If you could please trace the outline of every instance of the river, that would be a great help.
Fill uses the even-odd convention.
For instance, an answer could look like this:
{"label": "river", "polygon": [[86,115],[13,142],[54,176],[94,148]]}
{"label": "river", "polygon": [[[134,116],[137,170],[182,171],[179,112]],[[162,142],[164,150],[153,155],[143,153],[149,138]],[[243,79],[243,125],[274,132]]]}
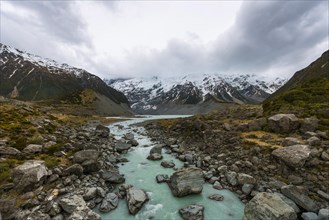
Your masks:
{"label": "river", "polygon": [[[192,204],[199,204],[204,206],[204,215],[205,219],[210,219],[241,220],[243,215],[244,205],[235,194],[228,190],[216,190],[208,183],[204,184],[202,193],[197,195],[191,195],[181,198],[172,196],[170,189],[166,183],[158,184],[155,179],[156,175],[161,174],[166,174],[170,175],[175,171],[171,168],[164,168],[160,165],[161,161],[152,161],[145,159],[149,154],[150,149],[155,145],[145,134],[145,129],[142,127],[138,127],[131,125],[137,123],[142,122],[147,120],[183,117],[187,116],[165,115],[167,116],[148,116],[145,118],[135,118],[113,124],[109,126],[112,134],[114,134],[116,139],[120,139],[126,133],[130,132],[134,134],[135,138],[140,144],[136,147],[132,148],[125,156],[130,162],[119,164],[119,172],[124,175],[126,179],[125,183],[133,185],[146,191],[150,199],[139,212],[136,216],[129,215],[125,199],[120,201],[118,207],[114,210],[108,213],[99,213],[103,219],[113,219],[117,220],[122,219],[182,219],[179,215],[178,210],[183,207]],[[183,163],[169,154],[163,152],[163,160],[172,160],[178,168],[182,167]],[[216,193],[224,196],[224,201],[216,201],[208,199],[208,196]],[[117,126],[122,124],[123,128]]]}

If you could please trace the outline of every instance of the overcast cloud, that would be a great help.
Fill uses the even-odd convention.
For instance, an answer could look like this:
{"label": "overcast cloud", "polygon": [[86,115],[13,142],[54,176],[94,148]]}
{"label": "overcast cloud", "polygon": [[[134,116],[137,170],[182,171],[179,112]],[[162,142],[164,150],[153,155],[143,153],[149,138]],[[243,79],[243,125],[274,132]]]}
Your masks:
{"label": "overcast cloud", "polygon": [[129,2],[99,1],[95,2],[75,1],[1,1],[1,25],[0,42],[33,53],[83,68],[103,78],[141,76],[190,74],[201,73],[250,73],[272,77],[280,76],[289,77],[296,71],[306,66],[329,48],[328,0],[318,1],[248,1],[244,2],[230,1],[152,2]]}

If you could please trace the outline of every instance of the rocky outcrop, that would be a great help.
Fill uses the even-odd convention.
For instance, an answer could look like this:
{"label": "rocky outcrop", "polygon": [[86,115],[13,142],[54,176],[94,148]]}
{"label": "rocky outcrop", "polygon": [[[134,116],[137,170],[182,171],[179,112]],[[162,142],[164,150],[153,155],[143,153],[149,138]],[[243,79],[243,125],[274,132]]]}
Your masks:
{"label": "rocky outcrop", "polygon": [[99,210],[102,212],[109,212],[116,208],[117,207],[119,202],[118,197],[115,193],[108,193],[104,199],[102,201],[100,207],[99,205]]}
{"label": "rocky outcrop", "polygon": [[277,195],[270,193],[266,193],[262,192],[264,193],[258,193],[253,199],[249,201],[245,207],[244,213],[243,220],[261,220],[265,219],[278,220],[292,220],[297,219],[297,216],[293,208],[292,208],[288,205]]}
{"label": "rocky outcrop", "polygon": [[180,209],[179,212],[179,213],[184,220],[203,220],[204,218],[204,207],[201,205],[197,205],[197,204],[195,205],[190,205]]}
{"label": "rocky outcrop", "polygon": [[316,212],[320,209],[319,208],[316,204],[311,198],[296,187],[297,186],[292,185],[288,185],[281,188],[281,191],[283,195],[284,195],[306,210],[310,212]]}
{"label": "rocky outcrop", "polygon": [[30,191],[42,184],[43,182],[46,178],[48,174],[48,172],[46,166],[44,165],[44,161],[36,160],[29,160],[31,161],[26,161],[25,163],[14,168],[12,174],[12,178],[15,185],[16,190],[20,192],[29,191]]}
{"label": "rocky outcrop", "polygon": [[290,133],[297,130],[299,128],[300,124],[299,119],[293,114],[278,114],[268,118],[268,124],[269,130],[274,132],[277,133]]}
{"label": "rocky outcrop", "polygon": [[134,187],[132,187],[127,190],[127,201],[128,209],[130,214],[135,215],[149,199],[147,194],[142,190],[138,188]]}
{"label": "rocky outcrop", "polygon": [[81,150],[83,151],[79,151],[74,154],[74,158],[73,159],[75,163],[79,163],[83,167],[84,173],[91,173],[100,170],[101,166],[98,159],[100,156],[100,152],[99,152],[95,150]]}
{"label": "rocky outcrop", "polygon": [[189,167],[191,168],[187,168],[179,170],[173,173],[170,177],[170,179],[168,183],[172,192],[174,196],[179,197],[181,197],[192,194],[197,194],[202,192],[204,182],[203,173],[201,169],[193,167]]}
{"label": "rocky outcrop", "polygon": [[272,155],[282,161],[287,165],[294,168],[299,168],[303,167],[311,152],[308,146],[306,145],[293,145],[295,146],[291,146],[277,149],[272,152]]}

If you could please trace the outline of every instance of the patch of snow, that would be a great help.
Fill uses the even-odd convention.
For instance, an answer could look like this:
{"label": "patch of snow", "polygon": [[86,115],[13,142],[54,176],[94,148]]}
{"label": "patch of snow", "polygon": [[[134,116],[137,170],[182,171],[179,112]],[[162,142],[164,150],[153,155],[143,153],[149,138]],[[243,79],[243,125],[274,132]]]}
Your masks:
{"label": "patch of snow", "polygon": [[10,78],[15,74],[18,69],[19,68],[15,69],[11,75],[8,77]]}

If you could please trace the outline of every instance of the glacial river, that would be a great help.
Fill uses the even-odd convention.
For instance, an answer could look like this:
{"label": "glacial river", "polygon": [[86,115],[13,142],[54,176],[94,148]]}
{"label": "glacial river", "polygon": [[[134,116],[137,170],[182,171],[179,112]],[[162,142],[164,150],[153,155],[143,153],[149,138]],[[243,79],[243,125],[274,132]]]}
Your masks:
{"label": "glacial river", "polygon": [[[199,204],[204,206],[204,215],[205,219],[241,220],[243,215],[244,205],[235,194],[228,190],[214,190],[210,184],[204,184],[202,193],[198,195],[191,195],[181,198],[172,196],[171,191],[166,183],[158,184],[155,179],[156,175],[161,174],[168,174],[169,176],[175,171],[171,168],[164,168],[160,165],[161,161],[152,161],[145,159],[149,154],[150,149],[155,145],[147,136],[143,135],[145,129],[142,127],[138,127],[131,125],[148,120],[170,118],[187,117],[183,116],[165,115],[167,116],[148,116],[145,118],[135,118],[113,124],[109,126],[111,133],[114,134],[116,139],[120,139],[126,133],[130,132],[134,134],[135,138],[140,144],[136,147],[132,148],[125,156],[130,162],[119,164],[120,173],[124,175],[126,179],[125,183],[133,185],[146,191],[150,199],[135,216],[129,214],[125,200],[120,200],[118,207],[114,210],[108,213],[100,213],[103,219],[113,219],[117,220],[124,219],[182,219],[179,215],[178,210],[183,207],[192,204]],[[182,167],[183,163],[169,154],[164,153],[163,149],[163,160],[172,160],[178,168]],[[224,196],[224,201],[217,202],[206,197],[216,193]],[[122,130],[116,125],[123,125]]]}

